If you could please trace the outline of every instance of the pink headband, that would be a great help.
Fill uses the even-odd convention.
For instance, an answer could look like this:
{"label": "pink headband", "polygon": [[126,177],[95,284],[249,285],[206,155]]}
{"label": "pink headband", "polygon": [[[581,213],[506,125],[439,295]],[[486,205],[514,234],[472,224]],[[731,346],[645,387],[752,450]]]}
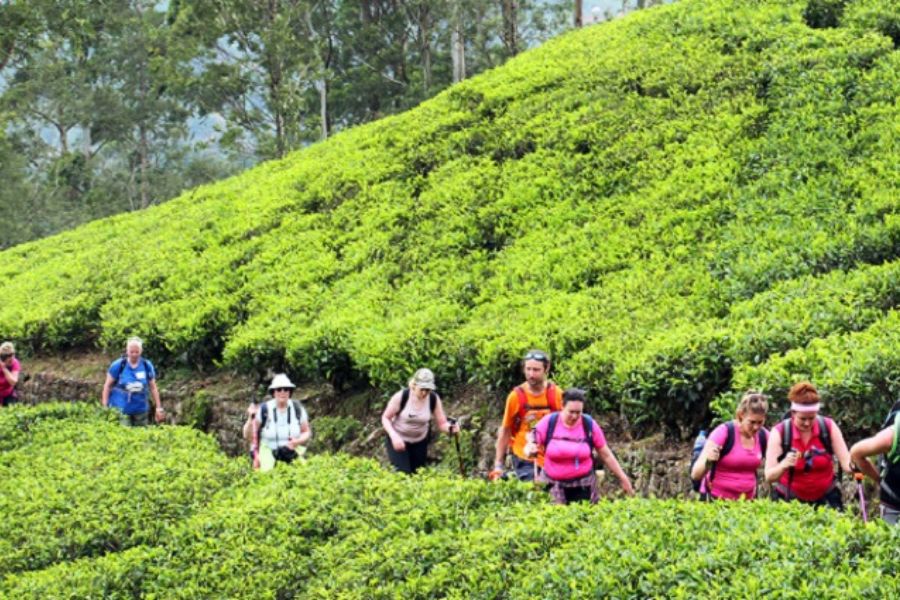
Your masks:
{"label": "pink headband", "polygon": [[791,402],[791,410],[796,412],[807,413],[814,413],[819,411],[820,407],[820,403],[808,404],[803,404],[795,402]]}

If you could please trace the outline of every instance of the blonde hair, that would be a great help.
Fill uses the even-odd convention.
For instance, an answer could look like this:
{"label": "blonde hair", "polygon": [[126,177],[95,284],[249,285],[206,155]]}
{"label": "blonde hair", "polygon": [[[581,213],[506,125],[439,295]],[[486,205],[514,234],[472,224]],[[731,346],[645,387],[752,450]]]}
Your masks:
{"label": "blonde hair", "polygon": [[744,394],[739,403],[736,412],[739,417],[749,413],[765,415],[768,409],[767,396],[761,393],[750,390]]}
{"label": "blonde hair", "polygon": [[142,339],[136,336],[128,338],[126,345],[126,350],[131,345],[137,345],[143,351],[143,343]]}

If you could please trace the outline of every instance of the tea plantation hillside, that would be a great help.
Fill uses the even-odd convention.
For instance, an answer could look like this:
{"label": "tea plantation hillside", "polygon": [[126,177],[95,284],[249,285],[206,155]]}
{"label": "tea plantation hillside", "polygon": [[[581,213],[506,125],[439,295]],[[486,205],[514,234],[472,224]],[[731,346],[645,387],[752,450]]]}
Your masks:
{"label": "tea plantation hillside", "polygon": [[149,355],[252,368],[285,367],[301,378],[393,388],[420,365],[434,367],[443,386],[462,381],[507,385],[515,359],[529,346],[548,348],[557,359],[557,380],[589,388],[602,409],[620,411],[636,426],[663,421],[676,434],[705,420],[709,404],[729,407],[737,391],[761,387],[780,396],[796,378],[811,377],[825,392],[831,415],[871,427],[900,390],[900,205],[900,52],[899,0],[685,0],[566,35],[401,115],[343,133],[321,144],[141,213],[116,217],[0,253],[0,333],[39,353],[87,345],[117,347],[132,333],[149,340]]}
{"label": "tea plantation hillside", "polygon": [[0,540],[0,598],[450,598],[696,598],[700,597],[783,598],[891,598],[899,585],[900,530],[876,522],[864,527],[859,517],[770,502],[712,504],[640,499],[605,501],[598,505],[553,506],[528,484],[466,480],[429,471],[411,478],[383,470],[373,461],[338,455],[317,457],[266,473],[248,474],[245,459],[226,459],[215,451],[215,441],[190,429],[170,426],[140,430],[123,429],[96,408],[50,404],[35,408],[17,406],[0,412],[0,508],[3,512]]}

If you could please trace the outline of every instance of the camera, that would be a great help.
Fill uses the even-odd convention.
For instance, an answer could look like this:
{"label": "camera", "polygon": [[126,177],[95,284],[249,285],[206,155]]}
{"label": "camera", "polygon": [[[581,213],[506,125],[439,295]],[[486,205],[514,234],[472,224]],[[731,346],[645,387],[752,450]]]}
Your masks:
{"label": "camera", "polygon": [[4,362],[6,361],[14,355],[10,354],[0,354],[0,362]]}
{"label": "camera", "polygon": [[297,451],[286,446],[281,446],[272,452],[275,458],[275,459],[286,463],[290,463],[298,457]]}

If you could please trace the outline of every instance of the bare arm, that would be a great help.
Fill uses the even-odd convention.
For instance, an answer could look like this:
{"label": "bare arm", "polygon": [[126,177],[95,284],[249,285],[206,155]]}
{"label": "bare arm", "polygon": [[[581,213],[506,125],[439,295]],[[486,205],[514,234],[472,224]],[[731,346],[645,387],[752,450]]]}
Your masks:
{"label": "bare arm", "polygon": [[247,419],[244,424],[242,430],[242,434],[245,440],[251,443],[253,442],[254,426],[255,418],[259,407],[254,403],[251,403],[247,410]]}
{"label": "bare arm", "polygon": [[766,457],[766,464],[764,472],[767,483],[773,483],[779,480],[786,471],[794,466],[799,458],[799,454],[795,451],[789,452],[781,461],[777,460],[781,450],[782,439],[781,434],[778,429],[773,428],[769,436]]}
{"label": "bare arm", "polygon": [[841,431],[837,424],[830,420],[830,428],[832,440],[832,447],[841,467],[845,472],[850,473],[852,469],[850,465],[850,453]]}
{"label": "bare arm", "polygon": [[303,421],[300,425],[301,432],[299,437],[298,437],[294,446],[299,445],[306,446],[311,437],[311,428],[308,421]]}
{"label": "bare arm", "polygon": [[15,387],[17,385],[19,376],[19,370],[14,371],[9,368],[4,362],[0,362],[0,371],[11,387]]}
{"label": "bare arm", "polygon": [[155,413],[157,422],[163,422],[165,411],[162,405],[159,390],[155,378],[149,380],[148,385],[150,392],[155,404]]}
{"label": "bare arm", "polygon": [[512,434],[510,429],[501,425],[498,430],[498,433],[495,452],[494,467],[502,468]]}
{"label": "bare arm", "polygon": [[101,393],[101,404],[103,407],[107,407],[109,403],[109,395],[111,390],[114,383],[113,377],[107,373],[106,379]]}
{"label": "bare arm", "polygon": [[881,431],[874,436],[865,439],[858,442],[851,447],[849,451],[851,461],[859,467],[862,472],[875,482],[880,482],[880,476],[877,470],[866,457],[889,452],[893,444],[893,427],[889,427]]}
{"label": "bare arm", "polygon": [[400,400],[402,395],[402,391],[394,394],[391,398],[382,414],[381,421],[384,429],[391,440],[393,447],[399,452],[405,451],[405,443],[394,428],[392,422],[400,410]]}
{"label": "bare arm", "polygon": [[634,496],[634,490],[628,477],[620,465],[614,454],[613,454],[608,445],[604,445],[599,451],[599,455],[605,467],[616,476],[620,483],[624,492],[630,496]]}
{"label": "bare arm", "polygon": [[443,409],[440,397],[438,397],[435,405],[434,418],[440,431],[450,434],[451,433],[457,433],[459,430],[458,425],[451,425]]}
{"label": "bare arm", "polygon": [[691,478],[696,481],[700,480],[707,472],[709,463],[719,460],[721,447],[712,440],[708,438],[703,449],[698,457],[691,470]]}

